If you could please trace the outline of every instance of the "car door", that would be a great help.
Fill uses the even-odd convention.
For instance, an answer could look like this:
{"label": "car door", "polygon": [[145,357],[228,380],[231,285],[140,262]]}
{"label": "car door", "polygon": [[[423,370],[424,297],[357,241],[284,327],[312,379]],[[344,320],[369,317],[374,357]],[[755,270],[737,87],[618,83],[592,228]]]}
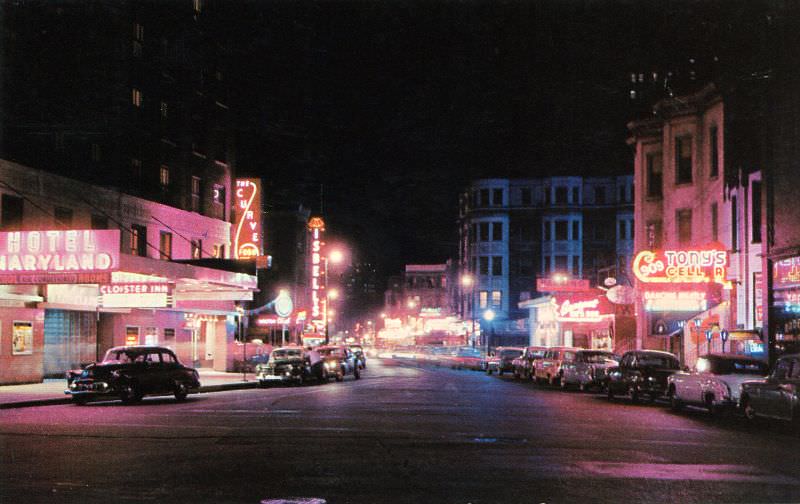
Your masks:
{"label": "car door", "polygon": [[777,395],[778,399],[775,405],[776,410],[775,414],[782,418],[791,419],[793,402],[796,393],[798,378],[800,378],[800,362],[797,358],[787,359],[789,362],[789,368],[785,378],[778,385],[778,391]]}
{"label": "car door", "polygon": [[778,360],[773,374],[762,384],[758,388],[759,392],[755,398],[751,398],[751,404],[761,413],[767,416],[780,416],[785,407],[781,405],[783,392],[782,386],[790,374],[792,363],[790,359],[784,358]]}

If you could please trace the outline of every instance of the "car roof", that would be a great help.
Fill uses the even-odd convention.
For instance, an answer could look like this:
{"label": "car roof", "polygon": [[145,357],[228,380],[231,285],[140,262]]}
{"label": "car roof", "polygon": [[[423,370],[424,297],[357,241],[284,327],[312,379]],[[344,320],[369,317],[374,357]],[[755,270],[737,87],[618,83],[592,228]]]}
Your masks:
{"label": "car roof", "polygon": [[624,353],[626,354],[645,355],[656,355],[667,356],[677,358],[675,354],[668,352],[656,350],[633,350]]}
{"label": "car roof", "polygon": [[135,352],[150,351],[154,350],[174,352],[171,348],[155,345],[132,345],[130,346],[118,346],[110,348],[108,351],[133,351]]}

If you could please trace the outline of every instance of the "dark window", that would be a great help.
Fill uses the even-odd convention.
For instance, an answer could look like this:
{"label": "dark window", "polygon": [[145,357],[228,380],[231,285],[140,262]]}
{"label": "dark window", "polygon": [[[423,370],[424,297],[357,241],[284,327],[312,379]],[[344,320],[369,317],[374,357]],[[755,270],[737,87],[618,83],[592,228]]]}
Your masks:
{"label": "dark window", "polygon": [[159,258],[163,260],[172,260],[172,233],[164,231],[160,232],[159,254]]}
{"label": "dark window", "polygon": [[761,232],[761,181],[754,181],[752,184],[751,193],[752,209],[751,213],[752,217],[751,221],[752,225],[752,229],[751,233],[752,237],[752,243],[759,243],[762,241]]}
{"label": "dark window", "polygon": [[711,204],[710,210],[711,226],[712,239],[717,241],[718,237],[718,206],[716,202]]}
{"label": "dark window", "polygon": [[200,177],[195,177],[193,176],[191,180],[191,210],[195,212],[200,212],[202,207],[202,181]]}
{"label": "dark window", "polygon": [[579,190],[577,187],[573,187],[572,190],[572,203],[574,204],[578,204],[580,203],[579,198]]}
{"label": "dark window", "polygon": [[489,257],[487,256],[480,256],[479,259],[479,274],[482,275],[489,275]]}
{"label": "dark window", "polygon": [[131,226],[131,254],[143,257],[147,257],[147,235],[146,228],[147,227],[135,224]]}
{"label": "dark window", "polygon": [[605,187],[595,187],[595,203],[597,204],[601,204],[601,205],[606,203],[606,194]]}
{"label": "dark window", "polygon": [[522,188],[521,191],[521,204],[527,206],[531,205],[532,201],[531,189],[529,188]]}
{"label": "dark window", "polygon": [[555,258],[555,270],[560,273],[563,273],[567,271],[568,263],[568,256],[557,255]]}
{"label": "dark window", "polygon": [[543,259],[543,272],[544,276],[548,276],[551,270],[551,257],[549,256],[544,256]]}
{"label": "dark window", "polygon": [[480,228],[479,241],[485,242],[486,241],[490,241],[489,230],[489,223],[487,222],[482,222],[479,224]]}
{"label": "dark window", "polygon": [[550,241],[551,233],[551,222],[549,221],[544,221],[543,226],[543,240],[546,241]]}
{"label": "dark window", "polygon": [[718,140],[718,129],[716,126],[712,126],[709,131],[710,143],[710,171],[709,173],[710,177],[717,177],[719,173],[719,163]]}
{"label": "dark window", "polygon": [[648,154],[646,158],[646,167],[647,179],[646,183],[647,187],[647,197],[662,197],[663,191],[663,177],[662,154],[660,153],[656,153]]}
{"label": "dark window", "polygon": [[91,214],[91,229],[108,229],[108,217],[103,215]]}
{"label": "dark window", "polygon": [[549,204],[551,196],[550,191],[551,193],[551,188],[546,186],[545,185],[543,192],[543,204],[545,205]]}
{"label": "dark window", "polygon": [[568,221],[564,220],[556,220],[555,223],[555,240],[568,240]]}
{"label": "dark window", "polygon": [[692,137],[689,136],[675,138],[675,152],[676,174],[676,184],[692,183]]}
{"label": "dark window", "polygon": [[495,189],[493,190],[492,199],[492,204],[495,206],[502,206],[503,204],[503,190],[501,189]]}
{"label": "dark window", "polygon": [[572,240],[579,240],[580,238],[580,222],[576,220],[575,220],[573,221],[572,222]]}
{"label": "dark window", "polygon": [[71,209],[59,207],[55,207],[54,212],[55,227],[58,229],[68,229],[72,228],[73,212]]}
{"label": "dark window", "polygon": [[492,241],[503,241],[503,224],[500,222],[493,222],[492,225]]}
{"label": "dark window", "polygon": [[1,199],[0,210],[2,213],[2,228],[4,231],[17,230],[21,229],[23,218],[23,199],[19,197],[7,194],[3,194]]}
{"label": "dark window", "polygon": [[568,192],[566,187],[556,187],[555,194],[555,204],[567,204],[567,198]]}
{"label": "dark window", "polygon": [[489,206],[489,190],[487,189],[481,189],[480,192],[480,206],[483,207]]}
{"label": "dark window", "polygon": [[469,235],[468,239],[469,243],[474,243],[476,242],[477,230],[477,224],[472,224],[469,228]]}
{"label": "dark window", "polygon": [[680,245],[687,245],[691,244],[692,236],[692,209],[682,209],[677,211],[677,222],[678,240]]}
{"label": "dark window", "polygon": [[731,196],[731,246],[733,251],[738,250],[738,217],[737,196]]}
{"label": "dark window", "polygon": [[580,256],[572,256],[572,275],[577,276],[580,274]]}
{"label": "dark window", "polygon": [[660,249],[662,244],[662,223],[659,219],[658,221],[652,221],[648,222],[646,228],[647,238],[647,242],[648,248],[653,249]]}
{"label": "dark window", "polygon": [[503,256],[492,256],[492,276],[502,276],[503,274],[502,262]]}

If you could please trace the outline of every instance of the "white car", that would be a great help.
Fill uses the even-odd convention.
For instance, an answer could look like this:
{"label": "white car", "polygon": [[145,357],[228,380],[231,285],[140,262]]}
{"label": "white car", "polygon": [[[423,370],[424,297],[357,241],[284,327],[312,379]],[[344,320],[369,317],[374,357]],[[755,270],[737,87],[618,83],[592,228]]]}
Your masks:
{"label": "white car", "polygon": [[712,414],[729,408],[735,408],[739,400],[740,386],[746,381],[765,377],[768,373],[768,364],[764,361],[750,357],[731,354],[710,354],[699,357],[694,370],[674,373],[667,378],[667,392],[673,410],[678,411],[685,405],[692,405],[704,407]]}

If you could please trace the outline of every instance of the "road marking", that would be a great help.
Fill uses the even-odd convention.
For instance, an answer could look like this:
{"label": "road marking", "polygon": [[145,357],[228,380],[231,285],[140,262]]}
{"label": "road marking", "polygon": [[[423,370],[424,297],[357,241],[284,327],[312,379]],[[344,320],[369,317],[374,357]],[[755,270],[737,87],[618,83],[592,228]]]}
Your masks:
{"label": "road marking", "polygon": [[706,464],[633,463],[595,461],[577,462],[575,466],[585,475],[607,478],[671,480],[716,481],[724,481],[800,485],[800,479],[746,465]]}

